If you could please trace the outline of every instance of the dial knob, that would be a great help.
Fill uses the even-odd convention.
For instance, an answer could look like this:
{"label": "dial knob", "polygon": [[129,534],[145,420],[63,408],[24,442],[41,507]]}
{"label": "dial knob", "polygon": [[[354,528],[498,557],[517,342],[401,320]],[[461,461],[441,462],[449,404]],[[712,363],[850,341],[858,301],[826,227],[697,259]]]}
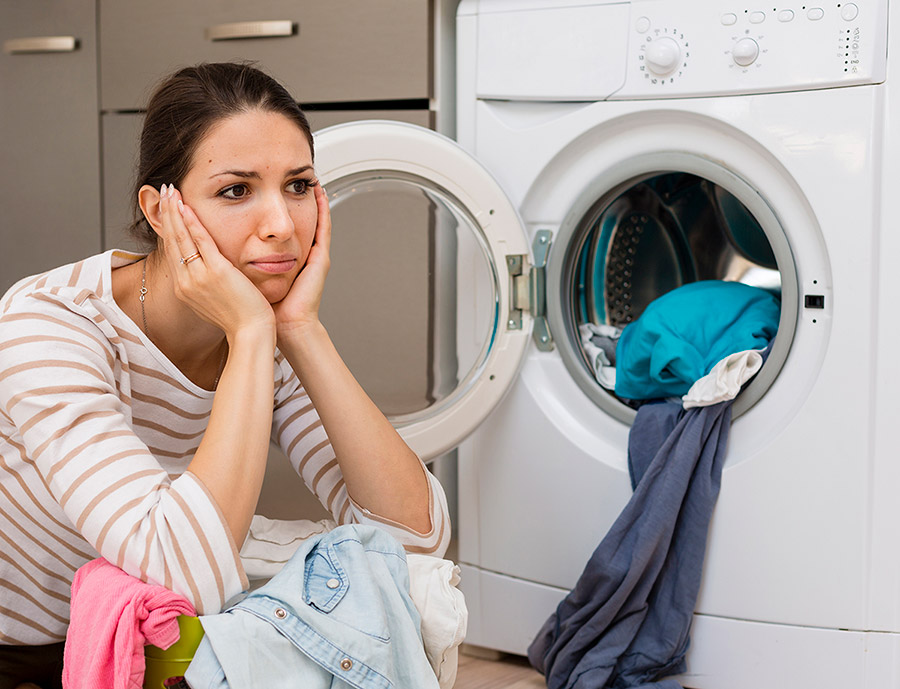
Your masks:
{"label": "dial knob", "polygon": [[681,49],[678,43],[674,39],[666,37],[662,37],[654,40],[649,44],[646,53],[646,60],[648,68],[651,72],[659,76],[665,76],[674,71],[681,61]]}
{"label": "dial knob", "polygon": [[749,66],[756,60],[759,54],[759,46],[756,41],[751,38],[742,38],[735,43],[732,49],[732,56],[735,63],[741,66]]}

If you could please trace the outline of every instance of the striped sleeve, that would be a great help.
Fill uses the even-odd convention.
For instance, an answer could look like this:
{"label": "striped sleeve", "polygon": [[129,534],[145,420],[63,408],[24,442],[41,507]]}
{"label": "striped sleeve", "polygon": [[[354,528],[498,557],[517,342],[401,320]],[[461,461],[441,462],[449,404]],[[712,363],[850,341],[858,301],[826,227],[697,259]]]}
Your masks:
{"label": "striped sleeve", "polygon": [[114,349],[94,320],[64,308],[51,308],[26,298],[23,305],[0,316],[0,412],[23,448],[22,456],[32,465],[77,532],[105,558],[139,579],[163,585],[187,597],[201,613],[217,612],[228,599],[245,588],[247,583],[234,543],[222,514],[203,484],[189,472],[172,479],[132,429],[128,391],[119,389],[121,369],[129,365],[116,357]]}
{"label": "striped sleeve", "polygon": [[349,496],[338,461],[316,410],[308,396],[285,360],[279,357],[276,370],[280,369],[283,383],[276,382],[277,397],[273,420],[273,437],[288,457],[294,469],[325,508],[331,513],[338,524],[361,523],[377,526],[391,533],[409,552],[424,553],[442,557],[446,551],[450,538],[450,525],[445,493],[440,483],[422,463],[422,469],[428,481],[431,528],[427,533],[417,532],[404,525],[373,513],[358,504]]}

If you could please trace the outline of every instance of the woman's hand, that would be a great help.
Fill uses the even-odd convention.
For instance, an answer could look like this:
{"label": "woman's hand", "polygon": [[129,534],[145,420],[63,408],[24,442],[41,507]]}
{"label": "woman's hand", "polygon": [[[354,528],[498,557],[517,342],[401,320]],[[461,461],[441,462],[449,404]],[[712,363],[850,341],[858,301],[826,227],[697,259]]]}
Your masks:
{"label": "woman's hand", "polygon": [[202,318],[223,330],[229,338],[245,328],[273,327],[274,315],[266,299],[247,277],[231,264],[219,251],[214,241],[195,213],[183,203],[179,192],[171,185],[163,185],[160,194],[160,236],[163,240],[165,261],[174,278],[173,283],[176,296]]}
{"label": "woman's hand", "polygon": [[314,189],[317,206],[317,225],[312,245],[305,263],[285,298],[279,302],[272,305],[276,320],[276,327],[279,339],[291,333],[319,323],[318,313],[324,288],[325,279],[330,266],[331,220],[327,196],[324,188],[317,184]]}

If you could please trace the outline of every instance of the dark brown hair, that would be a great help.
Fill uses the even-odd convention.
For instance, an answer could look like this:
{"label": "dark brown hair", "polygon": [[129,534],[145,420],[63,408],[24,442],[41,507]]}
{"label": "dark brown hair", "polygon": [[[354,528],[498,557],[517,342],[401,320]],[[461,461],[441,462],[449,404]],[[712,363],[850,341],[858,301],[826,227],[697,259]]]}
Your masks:
{"label": "dark brown hair", "polygon": [[258,110],[283,114],[295,123],[304,133],[313,154],[313,139],[307,118],[297,103],[284,87],[271,77],[247,63],[205,63],[179,70],[161,82],[152,95],[148,104],[140,141],[139,160],[132,190],[133,222],[129,230],[139,240],[155,247],[157,236],[142,214],[138,201],[138,193],[145,184],[157,188],[164,184],[179,186],[190,169],[195,151],[202,140],[217,122],[241,113]]}

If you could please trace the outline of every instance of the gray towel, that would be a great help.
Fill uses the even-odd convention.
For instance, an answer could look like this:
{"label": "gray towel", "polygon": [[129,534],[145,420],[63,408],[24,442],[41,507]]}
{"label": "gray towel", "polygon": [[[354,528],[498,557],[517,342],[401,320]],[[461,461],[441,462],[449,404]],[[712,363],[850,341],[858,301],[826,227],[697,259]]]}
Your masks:
{"label": "gray towel", "polygon": [[530,644],[527,654],[532,665],[546,676],[548,689],[622,689],[631,688],[678,689],[677,681],[661,679],[684,671],[693,611],[698,594],[709,521],[718,495],[731,417],[731,401],[711,406],[686,410],[671,402],[647,404],[639,409],[629,440],[629,469],[636,492],[593,554],[577,583]]}

